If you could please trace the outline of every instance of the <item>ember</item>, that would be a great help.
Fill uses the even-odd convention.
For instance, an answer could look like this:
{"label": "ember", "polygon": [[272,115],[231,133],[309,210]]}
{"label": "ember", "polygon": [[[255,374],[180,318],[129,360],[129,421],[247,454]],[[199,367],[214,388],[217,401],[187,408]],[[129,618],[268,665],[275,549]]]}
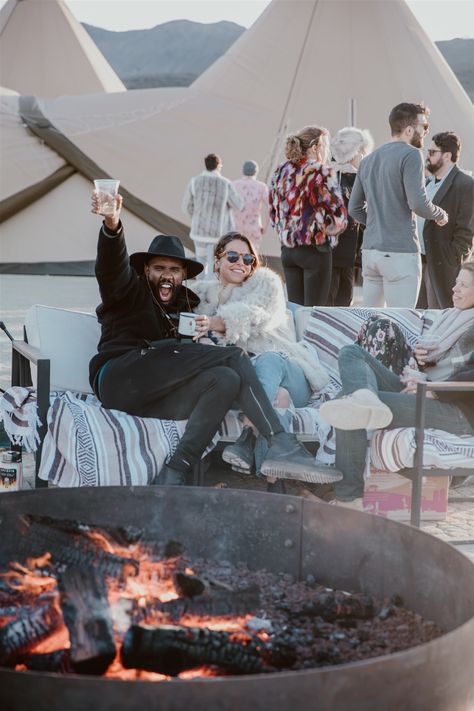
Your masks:
{"label": "ember", "polygon": [[369,595],[337,591],[316,585],[313,579],[303,582],[262,570],[253,573],[244,566],[186,558],[183,546],[176,542],[158,544],[136,528],[97,528],[77,522],[34,516],[23,516],[24,533],[20,548],[25,560],[13,562],[0,576],[0,664],[18,669],[104,675],[109,677],[160,680],[175,677],[260,673],[337,664],[401,650],[437,637],[442,632],[433,624],[402,608],[400,599],[378,601]]}

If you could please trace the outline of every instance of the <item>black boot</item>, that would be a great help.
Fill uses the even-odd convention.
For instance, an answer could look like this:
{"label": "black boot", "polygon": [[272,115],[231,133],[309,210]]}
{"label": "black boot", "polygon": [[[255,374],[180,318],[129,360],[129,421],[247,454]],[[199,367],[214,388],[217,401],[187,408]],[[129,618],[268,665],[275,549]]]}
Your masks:
{"label": "black boot", "polygon": [[267,477],[286,479],[293,479],[315,483],[331,483],[343,479],[343,473],[334,467],[317,463],[314,458],[297,439],[295,435],[284,432],[280,432],[272,437],[269,449],[261,468],[262,474]]}
{"label": "black boot", "polygon": [[225,447],[222,453],[222,459],[231,465],[236,471],[245,472],[250,472],[254,462],[254,453],[256,437],[251,427],[245,425],[239,438],[233,443]]}
{"label": "black boot", "polygon": [[186,484],[186,474],[180,470],[174,469],[165,463],[162,468],[158,474],[151,483],[153,485],[171,485],[178,486]]}

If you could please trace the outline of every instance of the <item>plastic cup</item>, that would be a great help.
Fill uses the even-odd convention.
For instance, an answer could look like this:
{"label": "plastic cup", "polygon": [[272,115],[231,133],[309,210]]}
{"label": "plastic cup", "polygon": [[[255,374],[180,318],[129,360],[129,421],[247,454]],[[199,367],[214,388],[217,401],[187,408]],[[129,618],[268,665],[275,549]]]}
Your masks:
{"label": "plastic cup", "polygon": [[120,181],[111,179],[96,179],[94,182],[95,189],[98,195],[99,203],[99,213],[105,215],[110,215],[114,213],[116,209],[116,199],[118,192]]}

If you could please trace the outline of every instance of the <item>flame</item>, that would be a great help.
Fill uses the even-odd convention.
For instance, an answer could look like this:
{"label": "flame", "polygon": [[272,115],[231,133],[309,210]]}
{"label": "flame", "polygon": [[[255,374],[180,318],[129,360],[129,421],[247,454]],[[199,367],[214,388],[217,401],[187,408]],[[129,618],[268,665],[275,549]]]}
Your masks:
{"label": "flame", "polygon": [[[111,542],[106,535],[94,530],[86,533],[94,544],[111,554],[138,561],[138,573],[125,566],[122,580],[107,578],[109,604],[113,621],[117,655],[106,673],[105,677],[126,680],[142,680],[157,682],[168,680],[169,677],[156,673],[134,669],[125,669],[121,664],[119,651],[125,634],[132,623],[134,613],[142,611],[142,621],[146,623],[148,606],[173,600],[179,597],[173,582],[173,575],[179,570],[193,576],[196,572],[189,566],[183,567],[180,557],[160,560],[154,560],[148,550],[139,543],[128,546],[123,546]],[[17,562],[10,564],[10,570],[0,575],[0,581],[10,590],[15,606],[20,600],[22,605],[41,604],[46,594],[59,612],[61,623],[54,633],[29,650],[31,654],[49,653],[57,650],[70,648],[69,632],[62,618],[59,594],[50,552],[39,557],[28,559],[24,565]],[[173,623],[189,627],[204,627],[233,633],[234,638],[241,641],[250,638],[244,626],[250,615],[235,617],[201,617],[194,615],[184,615]],[[180,679],[216,676],[217,672],[212,667],[199,667],[179,674]],[[152,624],[169,623],[169,617],[159,611],[153,611]],[[12,619],[12,615],[0,618],[0,628]],[[269,637],[264,631],[255,635],[263,640]],[[20,671],[25,669],[24,664],[17,664],[16,669]]]}

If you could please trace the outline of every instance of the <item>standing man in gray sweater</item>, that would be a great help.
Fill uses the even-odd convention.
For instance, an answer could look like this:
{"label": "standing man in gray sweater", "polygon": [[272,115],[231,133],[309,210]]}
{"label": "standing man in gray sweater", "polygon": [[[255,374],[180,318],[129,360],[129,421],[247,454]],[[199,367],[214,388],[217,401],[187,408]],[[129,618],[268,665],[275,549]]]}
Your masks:
{"label": "standing man in gray sweater", "polygon": [[417,233],[415,215],[434,221],[441,226],[447,224],[448,214],[428,199],[425,190],[424,161],[420,150],[429,127],[428,120],[429,110],[421,104],[402,103],[393,108],[389,117],[392,139],[362,160],[352,192],[348,208],[351,217],[366,226],[362,246],[363,306],[415,307],[421,282],[421,267],[420,246]]}

